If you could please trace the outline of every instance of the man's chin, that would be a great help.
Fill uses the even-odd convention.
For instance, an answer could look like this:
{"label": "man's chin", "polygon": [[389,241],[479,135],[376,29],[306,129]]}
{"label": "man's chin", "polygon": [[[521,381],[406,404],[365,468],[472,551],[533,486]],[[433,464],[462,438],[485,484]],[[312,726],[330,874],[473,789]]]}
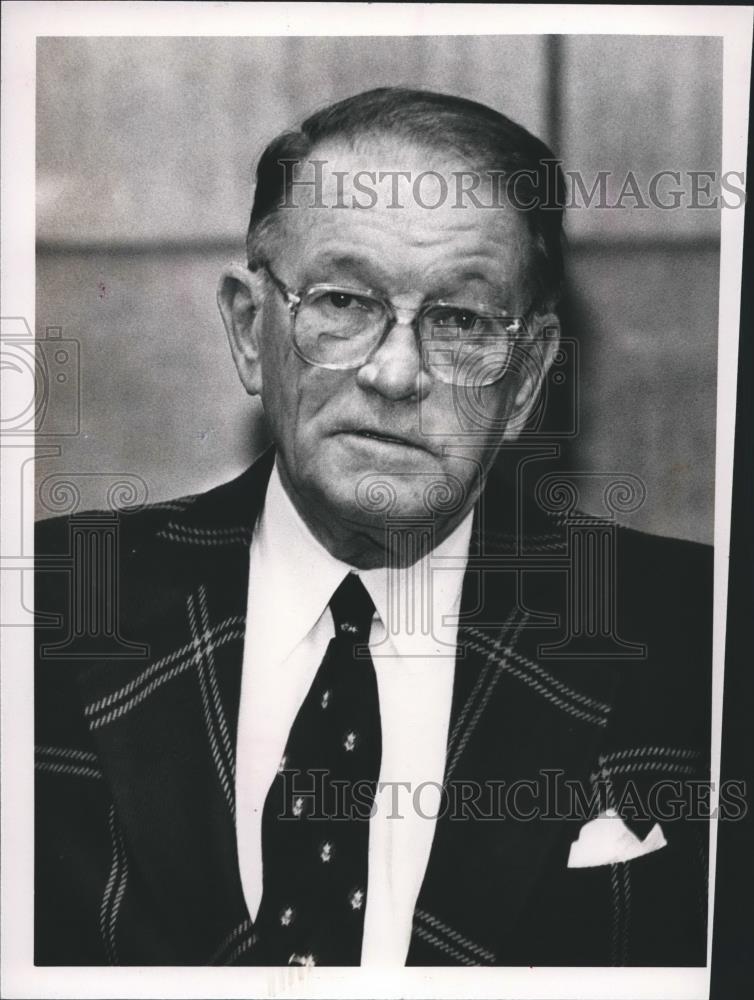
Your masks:
{"label": "man's chin", "polygon": [[[426,522],[430,520],[444,520],[467,506],[463,489],[454,477],[449,477],[436,470],[435,471],[366,471],[362,474],[341,475],[339,479],[331,482],[320,494],[320,506],[344,525],[382,531],[388,526],[387,522]],[[333,491],[332,482],[337,482],[337,488]]]}
{"label": "man's chin", "polygon": [[468,485],[444,467],[438,457],[424,448],[371,439],[363,435],[339,434],[322,440],[318,447],[309,449],[306,463],[301,462],[297,469],[302,495],[310,497],[308,503],[317,510],[319,521],[330,521],[333,528],[384,532],[386,519],[414,519],[418,521],[455,519],[459,512],[469,506]]}

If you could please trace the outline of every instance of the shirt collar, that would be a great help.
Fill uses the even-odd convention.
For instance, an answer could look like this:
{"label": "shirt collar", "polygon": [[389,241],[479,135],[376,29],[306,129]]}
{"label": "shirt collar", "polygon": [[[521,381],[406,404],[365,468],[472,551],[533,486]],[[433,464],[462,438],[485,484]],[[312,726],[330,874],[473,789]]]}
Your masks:
{"label": "shirt collar", "polygon": [[[252,546],[252,578],[264,580],[264,591],[272,601],[261,624],[275,629],[277,647],[286,646],[286,656],[305,638],[327,609],[331,595],[350,570],[359,574],[399,656],[414,658],[440,654],[455,655],[455,616],[458,612],[473,520],[472,510],[442,543],[412,566],[395,571],[384,567],[360,571],[334,557],[314,536],[298,513],[283,487],[276,463],[270,477],[263,510],[257,525]],[[452,645],[442,639],[443,632],[447,632]],[[254,575],[255,564],[260,571],[259,576]]]}

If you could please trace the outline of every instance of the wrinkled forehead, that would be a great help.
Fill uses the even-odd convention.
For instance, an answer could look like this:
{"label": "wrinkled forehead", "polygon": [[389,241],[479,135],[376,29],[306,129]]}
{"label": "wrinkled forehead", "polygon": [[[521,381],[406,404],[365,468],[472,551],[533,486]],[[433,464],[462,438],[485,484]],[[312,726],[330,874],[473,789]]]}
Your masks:
{"label": "wrinkled forehead", "polygon": [[[381,285],[394,291],[454,273],[478,274],[478,280],[527,293],[534,264],[534,245],[525,216],[500,195],[500,177],[456,155],[388,138],[363,141],[353,146],[330,144],[316,147],[304,161],[286,165],[290,181],[287,198],[277,216],[281,224],[281,249],[297,281],[328,280],[348,276],[342,272],[351,258],[372,263],[368,270],[380,278]],[[340,271],[333,273],[332,261],[337,261]]]}

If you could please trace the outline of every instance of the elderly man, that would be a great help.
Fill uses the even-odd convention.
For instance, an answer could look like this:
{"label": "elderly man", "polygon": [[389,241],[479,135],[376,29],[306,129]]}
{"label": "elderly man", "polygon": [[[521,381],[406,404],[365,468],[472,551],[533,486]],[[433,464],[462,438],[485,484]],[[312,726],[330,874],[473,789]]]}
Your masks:
{"label": "elderly man", "polygon": [[693,822],[685,791],[706,777],[711,609],[709,553],[695,545],[651,538],[603,522],[599,543],[574,529],[587,518],[560,514],[487,476],[494,461],[527,463],[514,444],[533,412],[559,344],[557,305],[562,277],[560,176],[548,147],[502,115],[473,101],[387,87],[334,104],[271,143],[261,158],[248,237],[248,265],[225,268],[217,299],[245,391],[261,399],[274,446],[239,479],[207,493],[121,515],[108,612],[138,659],[82,652],[73,619],[86,594],[76,583],[76,520],[47,523],[39,532],[38,611],[59,614],[59,628],[39,628],[36,955],[40,964],[471,965],[704,964],[706,942],[706,825]]}

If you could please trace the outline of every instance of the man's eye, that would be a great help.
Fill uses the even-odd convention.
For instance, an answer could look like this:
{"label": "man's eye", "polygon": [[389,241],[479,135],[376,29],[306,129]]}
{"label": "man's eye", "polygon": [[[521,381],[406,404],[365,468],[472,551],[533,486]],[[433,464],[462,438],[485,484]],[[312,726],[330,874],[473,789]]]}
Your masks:
{"label": "man's eye", "polygon": [[361,304],[356,297],[350,294],[339,292],[332,292],[327,294],[326,301],[327,305],[339,310],[344,310],[356,308],[360,308]]}
{"label": "man's eye", "polygon": [[472,330],[478,318],[476,313],[467,310],[457,309],[448,310],[443,310],[432,316],[433,326],[442,330],[455,330],[461,332],[468,332]]}

